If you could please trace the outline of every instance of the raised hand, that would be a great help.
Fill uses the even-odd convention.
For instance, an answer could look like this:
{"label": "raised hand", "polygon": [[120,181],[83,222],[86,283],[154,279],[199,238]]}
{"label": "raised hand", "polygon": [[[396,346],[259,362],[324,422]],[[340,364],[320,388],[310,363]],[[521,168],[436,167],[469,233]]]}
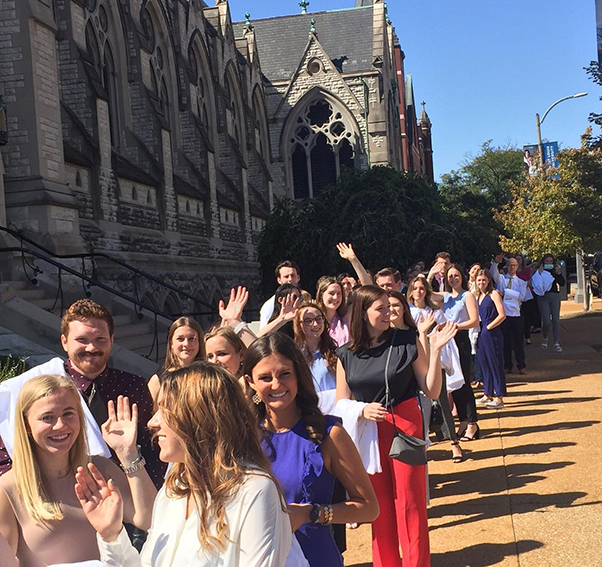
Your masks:
{"label": "raised hand", "polygon": [[336,246],[341,258],[345,259],[349,261],[353,260],[357,257],[355,253],[351,244],[342,243],[338,243]]}
{"label": "raised hand", "polygon": [[138,451],[136,445],[137,435],[138,413],[137,404],[132,404],[131,409],[128,398],[121,395],[117,397],[117,404],[110,400],[107,405],[108,419],[101,427],[103,438],[105,441],[113,450],[124,465],[129,465],[138,455]]}
{"label": "raised hand", "polygon": [[417,327],[420,334],[425,334],[430,328],[434,322],[434,311],[430,311],[427,313],[421,314],[417,323]]}
{"label": "raised hand", "polygon": [[498,253],[494,258],[495,263],[498,264],[504,259],[504,253]]}
{"label": "raised hand", "polygon": [[249,298],[249,293],[247,289],[241,285],[236,288],[232,288],[227,306],[225,305],[223,300],[219,300],[218,309],[219,315],[224,323],[233,322],[238,322],[242,321],[242,314]]}
{"label": "raised hand", "polygon": [[76,481],[75,490],[76,495],[89,522],[105,541],[115,541],[122,529],[123,519],[123,500],[117,487],[110,478],[108,483],[94,464],[88,463],[88,472],[82,467],[78,467],[75,477]]}
{"label": "raised hand", "polygon": [[293,320],[298,309],[300,304],[300,298],[297,294],[289,293],[284,299],[281,306],[281,312],[280,314],[283,320],[288,321]]}
{"label": "raised hand", "polygon": [[453,339],[457,332],[457,324],[448,321],[444,324],[438,326],[429,336],[429,341],[431,349],[440,350],[451,340]]}

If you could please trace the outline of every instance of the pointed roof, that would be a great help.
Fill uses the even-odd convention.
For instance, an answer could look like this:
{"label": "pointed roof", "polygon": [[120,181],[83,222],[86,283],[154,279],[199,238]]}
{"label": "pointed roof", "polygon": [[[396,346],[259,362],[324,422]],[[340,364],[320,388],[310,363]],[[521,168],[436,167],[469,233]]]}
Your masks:
{"label": "pointed roof", "polygon": [[[315,20],[316,33],[324,49],[340,71],[344,73],[372,70],[373,32],[373,5],[339,10],[316,12],[256,20],[252,20],[263,73],[270,81],[289,80],[296,71],[307,45],[311,19]],[[244,22],[233,23],[233,30],[236,37],[243,36]]]}
{"label": "pointed roof", "polygon": [[422,111],[419,120],[419,124],[422,125],[428,126],[430,127],[432,125],[427,113],[426,112],[425,108],[426,104],[426,102],[422,101],[421,103],[422,107]]}

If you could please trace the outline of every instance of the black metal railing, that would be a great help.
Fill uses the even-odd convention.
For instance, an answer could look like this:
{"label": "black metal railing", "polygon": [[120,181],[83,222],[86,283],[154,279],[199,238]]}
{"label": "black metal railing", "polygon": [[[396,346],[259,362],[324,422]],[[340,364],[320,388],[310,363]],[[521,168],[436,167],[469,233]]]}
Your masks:
{"label": "black metal railing", "polygon": [[[7,233],[20,241],[22,247],[26,244],[34,247],[49,257],[66,260],[82,259],[82,273],[86,276],[86,260],[90,259],[93,264],[93,279],[98,280],[95,259],[102,259],[116,265],[132,274],[133,290],[134,297],[139,303],[143,303],[139,295],[139,278],[142,278],[176,294],[193,302],[193,306],[205,306],[209,311],[187,311],[186,314],[196,316],[217,315],[216,307],[211,305],[201,298],[182,290],[150,273],[135,267],[106,253],[100,252],[90,252],[75,254],[58,254],[48,249],[17,231],[0,225],[0,231]],[[34,278],[42,271],[36,267],[29,266],[34,272]],[[22,258],[24,270],[28,259]],[[96,284],[88,284],[87,294],[90,286]],[[172,313],[171,317],[178,316]]]}

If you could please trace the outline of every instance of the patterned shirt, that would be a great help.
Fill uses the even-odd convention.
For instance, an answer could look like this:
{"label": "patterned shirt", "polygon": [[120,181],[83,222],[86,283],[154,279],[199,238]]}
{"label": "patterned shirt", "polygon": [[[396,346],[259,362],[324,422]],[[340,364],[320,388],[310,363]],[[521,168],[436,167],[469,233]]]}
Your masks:
{"label": "patterned shirt", "polygon": [[[158,460],[158,452],[152,444],[151,433],[146,424],[153,415],[153,402],[147,387],[146,380],[140,376],[112,368],[107,367],[95,379],[91,380],[74,369],[70,359],[65,364],[65,371],[73,380],[82,394],[99,426],[107,419],[106,405],[109,400],[116,401],[118,395],[127,396],[131,404],[136,403],[138,407],[138,435],[137,442],[146,461],[146,469],[157,488],[163,486],[166,464]],[[0,438],[0,475],[10,469],[12,462]]]}

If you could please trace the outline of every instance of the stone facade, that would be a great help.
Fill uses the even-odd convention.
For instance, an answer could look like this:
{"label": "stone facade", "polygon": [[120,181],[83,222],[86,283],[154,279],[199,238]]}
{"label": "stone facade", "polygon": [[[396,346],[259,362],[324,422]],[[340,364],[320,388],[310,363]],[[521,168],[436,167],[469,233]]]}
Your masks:
{"label": "stone facade", "polygon": [[[252,33],[235,38],[227,2],[218,2],[213,8],[198,0],[0,0],[0,91],[9,110],[9,143],[2,151],[7,223],[58,253],[103,252],[162,277],[214,306],[228,286],[242,283],[254,289],[259,277],[255,243],[273,202],[270,154],[264,87]],[[174,297],[168,306],[162,290],[149,284],[145,299],[160,309],[174,311]],[[107,268],[100,275],[121,290],[131,287],[123,273]],[[183,310],[195,310],[195,305],[179,305]]]}
{"label": "stone facade", "polygon": [[[2,149],[5,210],[0,211],[7,224],[58,253],[103,252],[156,275],[214,306],[232,284],[242,284],[254,289],[260,277],[255,248],[276,196],[315,197],[328,182],[336,182],[343,166],[362,169],[379,164],[427,172],[430,131],[420,126],[421,142],[405,137],[406,85],[399,59],[400,49],[383,1],[363,2],[347,10],[232,23],[227,0],[209,6],[200,0],[0,0],[0,92],[8,108],[9,143]],[[146,281],[138,290],[148,303],[167,313],[200,308]],[[124,292],[133,286],[128,274],[108,264],[98,271],[99,276]]]}

